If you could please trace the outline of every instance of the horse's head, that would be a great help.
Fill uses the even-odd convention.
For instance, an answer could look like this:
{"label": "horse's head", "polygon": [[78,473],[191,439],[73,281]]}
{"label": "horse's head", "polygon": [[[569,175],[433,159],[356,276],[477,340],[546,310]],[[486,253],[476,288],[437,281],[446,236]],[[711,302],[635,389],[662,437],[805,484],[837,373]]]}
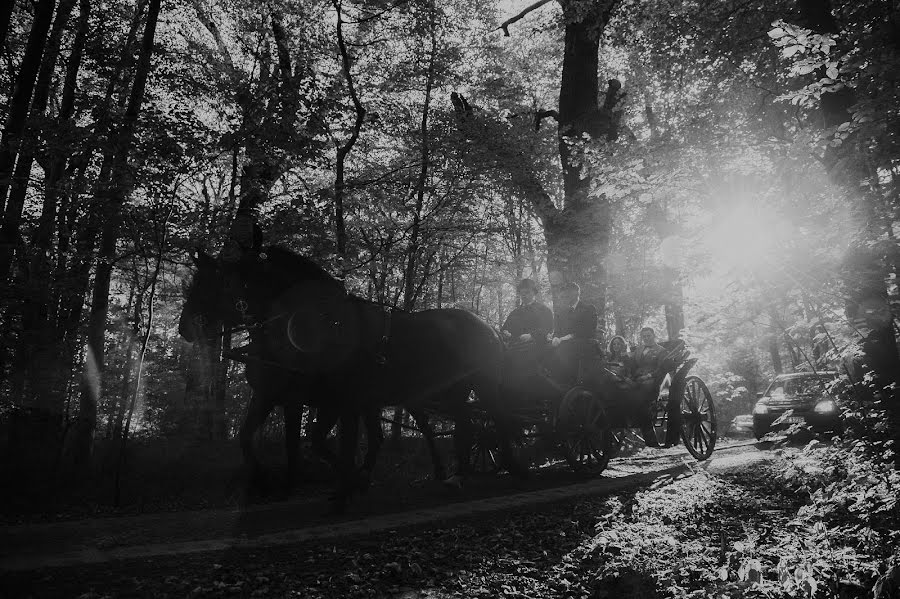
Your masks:
{"label": "horse's head", "polygon": [[222,268],[215,258],[201,251],[191,255],[196,267],[196,271],[191,282],[185,291],[185,298],[179,323],[179,332],[184,339],[191,342],[209,335],[208,324],[223,321],[226,313],[224,286],[224,276]]}

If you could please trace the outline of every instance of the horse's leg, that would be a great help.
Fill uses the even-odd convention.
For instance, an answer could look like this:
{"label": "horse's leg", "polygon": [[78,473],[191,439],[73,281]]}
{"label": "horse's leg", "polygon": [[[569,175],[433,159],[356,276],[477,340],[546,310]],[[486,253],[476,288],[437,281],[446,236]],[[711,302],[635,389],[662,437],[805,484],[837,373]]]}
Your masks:
{"label": "horse's leg", "polygon": [[287,471],[284,488],[286,495],[290,495],[293,488],[294,477],[296,476],[298,459],[299,439],[302,415],[302,407],[299,401],[289,398],[284,406],[285,442],[285,447],[287,458]]}
{"label": "horse's leg", "polygon": [[347,410],[341,413],[339,427],[340,446],[338,474],[339,478],[334,507],[336,511],[340,512],[344,511],[354,491],[358,486],[355,458],[359,439],[359,412]]}
{"label": "horse's leg", "polygon": [[446,472],[441,455],[436,446],[434,433],[431,427],[427,414],[420,410],[407,407],[407,410],[415,421],[427,444],[431,456],[435,480],[440,481],[446,479]]}
{"label": "horse's leg", "polygon": [[274,404],[263,395],[254,392],[251,398],[245,418],[240,430],[239,436],[244,462],[249,471],[249,483],[265,495],[267,487],[262,467],[254,451],[254,436],[257,431],[264,423]]}
{"label": "horse's leg", "polygon": [[371,476],[376,463],[378,454],[383,443],[384,439],[381,423],[381,407],[377,405],[373,405],[362,410],[362,416],[366,432],[368,445],[366,453],[363,460],[362,470],[363,482],[362,480],[363,489],[367,489],[371,483]]}

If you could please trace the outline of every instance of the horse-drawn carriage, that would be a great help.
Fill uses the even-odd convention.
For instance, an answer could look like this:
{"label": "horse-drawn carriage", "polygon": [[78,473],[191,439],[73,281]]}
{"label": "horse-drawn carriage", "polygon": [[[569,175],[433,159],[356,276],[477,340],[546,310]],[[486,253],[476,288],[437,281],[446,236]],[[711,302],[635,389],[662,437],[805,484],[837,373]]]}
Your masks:
{"label": "horse-drawn carriage", "polygon": [[[508,353],[506,384],[507,405],[514,414],[521,428],[518,445],[523,447],[533,441],[556,450],[575,471],[598,475],[620,450],[631,429],[638,429],[648,447],[668,447],[682,442],[696,460],[707,460],[714,449],[717,437],[716,411],[711,394],[702,379],[688,373],[697,361],[679,340],[662,343],[667,352],[652,375],[642,382],[633,381],[607,369],[599,353],[581,358],[575,385],[561,385],[553,381],[535,359],[536,350],[531,344],[511,347]],[[472,449],[472,462],[479,471],[494,471],[502,468],[498,457],[497,434],[489,418],[478,410],[476,401],[473,416],[478,425]]]}
{"label": "horse-drawn carriage", "polygon": [[[619,446],[619,430],[632,427],[643,428],[648,445],[673,445],[680,437],[694,457],[705,460],[712,452],[716,438],[715,412],[710,393],[699,378],[686,374],[694,363],[681,344],[672,346],[650,385],[630,388],[608,377],[600,360],[585,360],[577,385],[564,387],[532,370],[510,367],[509,360],[516,353],[505,350],[500,336],[480,318],[464,310],[447,309],[408,313],[390,309],[349,294],[343,284],[309,260],[277,246],[232,264],[201,255],[196,258],[198,269],[187,294],[178,329],[187,340],[215,337],[214,322],[250,330],[251,350],[241,354],[254,392],[241,431],[241,446],[253,480],[262,472],[253,450],[253,436],[275,405],[283,405],[290,480],[299,436],[300,404],[306,403],[317,406],[317,427],[313,442],[339,471],[338,499],[343,502],[358,487],[355,458],[359,444],[359,418],[366,423],[371,443],[381,407],[395,404],[419,411],[428,407],[453,420],[456,456],[461,470],[498,465],[517,470],[515,443],[528,431],[551,442],[575,470],[599,473]],[[342,427],[339,456],[323,447],[324,435],[340,419]],[[363,470],[371,470],[378,449],[370,445]],[[527,373],[525,377],[508,376],[518,371]]]}

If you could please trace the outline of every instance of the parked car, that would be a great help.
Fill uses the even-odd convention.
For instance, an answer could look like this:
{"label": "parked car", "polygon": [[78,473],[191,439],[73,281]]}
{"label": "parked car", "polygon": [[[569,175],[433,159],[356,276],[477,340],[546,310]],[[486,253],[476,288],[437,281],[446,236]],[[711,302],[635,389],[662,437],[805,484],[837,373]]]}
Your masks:
{"label": "parked car", "polygon": [[753,432],[753,414],[741,414],[736,416],[732,419],[729,431],[729,435],[734,436],[750,436]]}
{"label": "parked car", "polygon": [[807,424],[817,433],[840,430],[840,412],[835,399],[827,391],[826,384],[839,375],[833,371],[819,371],[818,373],[804,372],[777,375],[767,389],[762,393],[753,410],[753,434],[758,440],[771,431],[799,423]]}

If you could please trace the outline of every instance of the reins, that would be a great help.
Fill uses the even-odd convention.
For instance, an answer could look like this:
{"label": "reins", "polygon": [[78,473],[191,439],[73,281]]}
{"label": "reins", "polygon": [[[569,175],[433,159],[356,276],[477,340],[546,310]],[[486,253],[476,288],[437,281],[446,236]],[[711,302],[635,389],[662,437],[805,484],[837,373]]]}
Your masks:
{"label": "reins", "polygon": [[[240,322],[231,326],[225,325],[213,334],[205,337],[208,341],[222,340],[225,336],[246,332],[251,334],[261,332],[263,328],[274,322],[287,319],[292,319],[294,315],[289,308],[267,318],[259,320],[257,313],[260,306],[254,306],[249,299],[249,284],[245,273],[239,270],[225,275],[223,282],[222,292],[228,295],[234,311],[238,314]],[[395,307],[355,296],[345,291],[347,299],[360,300],[360,308],[367,306],[378,309],[382,316],[380,323],[365,327],[367,333],[374,337],[374,342],[365,343],[371,350],[370,358],[381,368],[388,362],[388,349],[393,333]],[[225,352],[224,357],[245,363],[252,362],[264,365],[274,366],[285,370],[300,372],[298,369],[292,368],[279,361],[267,359],[249,346]],[[340,316],[332,316],[330,325],[343,328],[349,324]],[[291,321],[286,324],[290,338]],[[302,351],[303,349],[291,340],[292,345]],[[361,319],[367,320],[362,309]],[[261,253],[260,257],[265,261],[266,255]],[[199,323],[203,329],[205,323]]]}

